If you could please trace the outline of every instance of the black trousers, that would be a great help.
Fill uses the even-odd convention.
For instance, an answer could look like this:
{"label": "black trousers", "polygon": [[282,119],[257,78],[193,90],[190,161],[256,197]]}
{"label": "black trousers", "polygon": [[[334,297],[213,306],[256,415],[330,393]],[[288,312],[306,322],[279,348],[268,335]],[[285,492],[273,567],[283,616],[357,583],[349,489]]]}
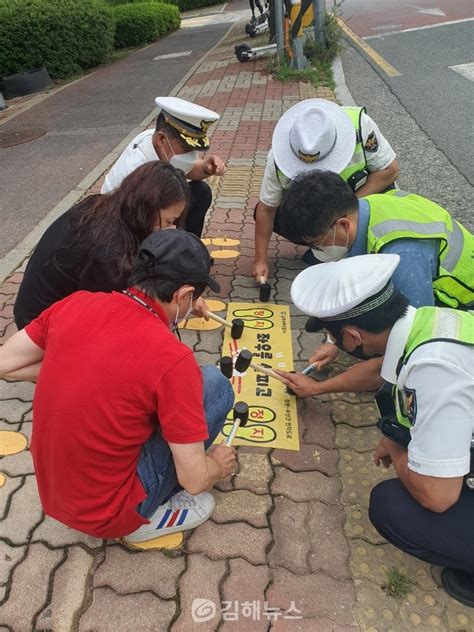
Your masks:
{"label": "black trousers", "polygon": [[464,485],[459,499],[453,506],[443,513],[435,513],[423,508],[406,490],[399,479],[390,479],[379,484],[372,490],[369,508],[369,516],[372,523],[379,533],[393,545],[407,553],[429,563],[449,568],[463,570],[474,575],[474,493]]}
{"label": "black trousers", "polygon": [[202,233],[205,217],[212,201],[212,194],[210,186],[204,181],[190,181],[190,205],[187,212],[184,229],[200,237]]}

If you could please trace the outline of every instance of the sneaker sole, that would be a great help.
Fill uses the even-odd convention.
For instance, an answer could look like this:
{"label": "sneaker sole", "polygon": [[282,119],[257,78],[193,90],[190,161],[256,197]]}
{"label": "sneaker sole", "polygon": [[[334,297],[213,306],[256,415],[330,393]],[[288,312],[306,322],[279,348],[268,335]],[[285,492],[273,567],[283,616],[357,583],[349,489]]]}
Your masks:
{"label": "sneaker sole", "polygon": [[126,536],[121,538],[125,543],[129,542],[131,543],[142,542],[154,539],[175,533],[191,530],[201,525],[211,517],[212,513],[195,522],[191,525],[181,525],[174,527],[158,529],[148,532],[143,532],[142,534],[135,536]]}
{"label": "sneaker sole", "polygon": [[443,587],[448,595],[453,599],[458,602],[470,608],[474,608],[474,601],[470,601],[457,594],[452,588],[450,584],[449,575],[447,579],[442,571],[441,578]]}

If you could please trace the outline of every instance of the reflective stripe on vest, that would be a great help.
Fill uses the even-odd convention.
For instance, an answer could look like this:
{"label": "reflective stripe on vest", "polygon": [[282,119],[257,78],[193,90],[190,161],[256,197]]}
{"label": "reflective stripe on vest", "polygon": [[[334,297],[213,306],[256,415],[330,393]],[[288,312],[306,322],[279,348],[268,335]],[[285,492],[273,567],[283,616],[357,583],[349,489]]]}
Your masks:
{"label": "reflective stripe on vest", "polygon": [[[367,171],[368,173],[364,147],[362,142],[361,121],[362,112],[366,112],[365,107],[343,107],[343,109],[350,118],[356,132],[356,144],[353,155],[349,164],[339,175],[347,182],[351,175],[360,171]],[[276,174],[281,187],[285,190],[288,189],[292,182],[278,167],[275,162]]]}
{"label": "reflective stripe on vest", "polygon": [[388,243],[403,238],[426,239],[438,239],[440,244],[437,276],[433,280],[433,290],[439,300],[451,307],[474,305],[474,236],[450,216],[448,212],[437,204],[418,195],[395,190],[380,194],[370,195],[365,198],[370,206],[370,215],[367,240],[368,253],[378,252]]}
{"label": "reflective stripe on vest", "polygon": [[[466,312],[447,308],[423,307],[418,308],[397,371],[397,376],[415,350],[425,344],[440,341],[446,341],[474,347],[474,313]],[[405,403],[407,396],[403,390],[394,385],[392,392],[398,423],[411,429],[412,425],[408,418]],[[428,383],[427,388],[431,388]]]}

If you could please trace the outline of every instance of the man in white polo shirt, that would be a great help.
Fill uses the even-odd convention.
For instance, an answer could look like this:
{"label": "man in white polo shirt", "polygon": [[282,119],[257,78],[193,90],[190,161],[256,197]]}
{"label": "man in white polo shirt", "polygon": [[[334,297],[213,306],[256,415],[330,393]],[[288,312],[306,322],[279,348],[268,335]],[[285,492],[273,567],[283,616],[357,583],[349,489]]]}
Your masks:
{"label": "man in white polo shirt", "polygon": [[[283,194],[297,174],[315,170],[328,170],[338,173],[360,197],[382,192],[393,187],[400,169],[394,151],[364,107],[343,107],[324,99],[308,99],[298,103],[285,112],[276,125],[272,139],[272,146],[268,154],[259,200],[255,210],[255,257],[253,273],[257,282],[269,278],[268,245],[273,231],[288,239],[280,224],[279,209]],[[309,249],[302,259],[309,264],[318,263]]]}
{"label": "man in white polo shirt", "polygon": [[148,129],[136,136],[128,145],[106,176],[100,193],[109,193],[120,185],[123,179],[138,167],[150,161],[163,160],[182,170],[190,182],[190,204],[186,214],[185,225],[186,230],[195,234],[201,236],[206,213],[212,203],[212,193],[210,187],[204,180],[211,176],[222,176],[225,172],[225,164],[217,155],[207,155],[202,159],[199,152],[205,152],[209,149],[210,143],[207,133],[210,125],[220,119],[219,114],[201,106],[176,97],[156,97],[155,102],[160,111],[156,121],[155,129]]}
{"label": "man in white polo shirt", "polygon": [[[445,308],[408,306],[408,300],[394,288],[391,278],[400,260],[397,254],[371,254],[310,267],[297,276],[291,288],[292,300],[300,310],[318,320],[341,349],[360,359],[370,358],[375,371],[360,370],[362,363],[325,382],[316,382],[304,375],[280,372],[288,386],[300,397],[334,392],[374,390],[385,382],[390,387],[378,392],[376,399],[382,416],[377,425],[384,435],[374,453],[374,465],[393,466],[398,477],[378,484],[371,492],[369,516],[376,529],[391,543],[406,552],[430,563],[443,566],[442,583],[452,598],[474,608],[474,464],[471,460],[471,443],[474,430],[474,313]],[[375,369],[379,364],[384,359],[378,376]]]}

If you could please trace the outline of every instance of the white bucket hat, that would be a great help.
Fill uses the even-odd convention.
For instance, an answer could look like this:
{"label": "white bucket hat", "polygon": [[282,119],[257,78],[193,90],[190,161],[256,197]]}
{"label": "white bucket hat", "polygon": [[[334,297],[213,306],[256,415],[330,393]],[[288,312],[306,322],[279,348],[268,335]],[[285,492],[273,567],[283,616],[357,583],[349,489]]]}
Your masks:
{"label": "white bucket hat", "polygon": [[307,99],[296,104],[284,113],[275,127],[272,140],[272,150],[274,159],[277,166],[288,178],[293,179],[299,172],[308,172],[314,170],[327,170],[339,173],[348,165],[353,155],[356,144],[356,132],[353,124],[349,117],[339,105],[324,99]]}

